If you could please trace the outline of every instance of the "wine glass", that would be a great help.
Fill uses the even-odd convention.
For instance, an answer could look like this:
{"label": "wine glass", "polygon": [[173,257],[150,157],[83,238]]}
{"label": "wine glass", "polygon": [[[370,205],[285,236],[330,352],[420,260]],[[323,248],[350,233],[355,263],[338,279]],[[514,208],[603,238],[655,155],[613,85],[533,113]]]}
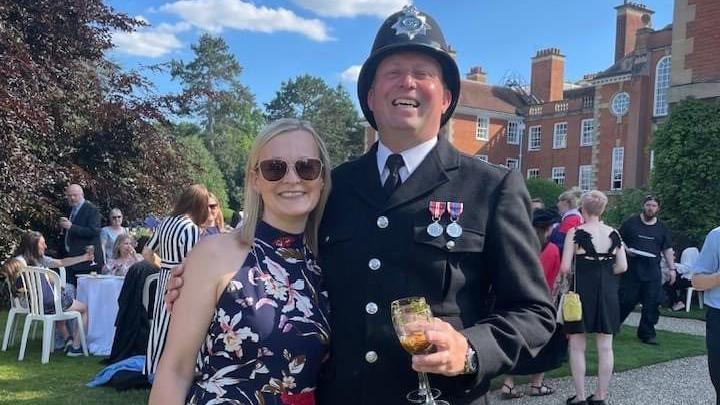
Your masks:
{"label": "wine glass", "polygon": [[95,262],[94,255],[95,249],[94,245],[89,245],[85,247],[85,250],[87,254],[91,254],[93,258],[90,264],[91,268],[93,266],[95,266],[98,264]]}
{"label": "wine glass", "polygon": [[[391,303],[391,314],[394,327],[403,348],[412,355],[429,353],[432,348],[431,343],[427,340],[425,332],[432,320],[432,312],[424,297],[409,297],[396,300]],[[423,372],[418,372],[419,388],[408,393],[406,397],[409,402],[426,405],[450,405],[447,401],[434,399],[440,396],[440,391],[430,387],[427,374]]]}

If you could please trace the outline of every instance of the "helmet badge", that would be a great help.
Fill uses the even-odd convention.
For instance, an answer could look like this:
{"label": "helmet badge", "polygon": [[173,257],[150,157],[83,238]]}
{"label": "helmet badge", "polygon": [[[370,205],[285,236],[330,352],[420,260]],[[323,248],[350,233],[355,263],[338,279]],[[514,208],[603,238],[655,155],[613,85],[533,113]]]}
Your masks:
{"label": "helmet badge", "polygon": [[426,17],[420,14],[420,12],[412,5],[408,5],[403,8],[402,13],[391,27],[394,29],[397,36],[404,34],[411,40],[417,35],[426,35],[427,31],[431,29],[430,25],[426,21]]}

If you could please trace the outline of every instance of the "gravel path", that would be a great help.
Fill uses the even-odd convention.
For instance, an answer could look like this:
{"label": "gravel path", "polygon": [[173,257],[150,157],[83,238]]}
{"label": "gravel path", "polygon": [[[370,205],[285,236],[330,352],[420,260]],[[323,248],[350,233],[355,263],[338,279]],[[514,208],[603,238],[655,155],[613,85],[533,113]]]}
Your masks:
{"label": "gravel path", "polygon": [[[715,405],[715,393],[709,378],[707,366],[707,356],[698,356],[670,361],[614,374],[611,381],[609,397],[607,403],[615,405]],[[553,395],[538,397],[525,396],[519,399],[502,401],[498,390],[490,394],[491,402],[495,404],[522,405],[563,405],[566,399],[575,394],[571,377],[545,380],[546,384],[556,389]],[[661,317],[656,329],[705,336],[705,323],[699,320],[665,317]],[[586,377],[586,395],[591,394],[596,384],[596,377]],[[625,324],[636,327],[640,317],[640,313],[631,313]],[[520,388],[529,390],[528,386]]]}

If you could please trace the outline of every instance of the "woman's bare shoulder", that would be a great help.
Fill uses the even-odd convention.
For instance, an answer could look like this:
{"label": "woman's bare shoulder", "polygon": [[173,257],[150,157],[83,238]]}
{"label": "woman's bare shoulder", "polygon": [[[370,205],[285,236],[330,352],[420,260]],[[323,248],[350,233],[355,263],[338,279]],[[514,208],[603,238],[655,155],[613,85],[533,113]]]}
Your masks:
{"label": "woman's bare shoulder", "polygon": [[237,233],[224,233],[210,236],[202,239],[192,250],[190,255],[188,256],[189,266],[202,266],[204,271],[212,275],[218,275],[237,270],[238,263],[242,265],[250,249],[249,245],[240,240]]}

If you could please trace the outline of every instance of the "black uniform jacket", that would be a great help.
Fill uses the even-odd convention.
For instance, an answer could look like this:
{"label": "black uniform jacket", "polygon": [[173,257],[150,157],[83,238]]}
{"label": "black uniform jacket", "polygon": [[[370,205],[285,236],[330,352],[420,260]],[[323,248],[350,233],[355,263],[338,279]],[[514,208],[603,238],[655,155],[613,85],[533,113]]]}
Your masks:
{"label": "black uniform jacket", "polygon": [[[448,322],[466,336],[478,355],[480,369],[476,375],[463,375],[451,378],[430,374],[431,385],[442,390],[453,405],[480,403],[475,400],[487,392],[490,378],[511,369],[523,349],[534,353],[548,341],[554,329],[555,317],[538,257],[539,245],[529,219],[529,197],[520,174],[461,154],[441,136],[438,144],[389,199],[383,194],[376,161],[377,145],[359,159],[340,166],[333,171],[333,188],[319,232],[320,256],[331,304],[331,357],[320,382],[318,398],[322,405],[349,404],[406,404],[405,393],[417,387],[417,374],[411,369],[410,356],[401,347],[392,325],[389,309],[392,300],[409,296],[425,296],[435,315]],[[429,201],[462,202],[465,207],[457,222],[463,227],[463,234],[455,239],[446,234],[432,238],[426,228],[431,222]],[[451,221],[447,211],[440,220],[444,227]]]}
{"label": "black uniform jacket", "polygon": [[[68,257],[81,255],[85,253],[85,248],[89,245],[95,245],[95,261],[101,267],[104,263],[104,257],[99,236],[101,229],[101,218],[97,207],[89,201],[85,201],[72,220],[72,225],[68,231],[67,243],[70,251],[65,252]],[[77,270],[90,268],[88,262],[84,262],[70,267]],[[70,212],[68,212],[68,217],[70,216]]]}

